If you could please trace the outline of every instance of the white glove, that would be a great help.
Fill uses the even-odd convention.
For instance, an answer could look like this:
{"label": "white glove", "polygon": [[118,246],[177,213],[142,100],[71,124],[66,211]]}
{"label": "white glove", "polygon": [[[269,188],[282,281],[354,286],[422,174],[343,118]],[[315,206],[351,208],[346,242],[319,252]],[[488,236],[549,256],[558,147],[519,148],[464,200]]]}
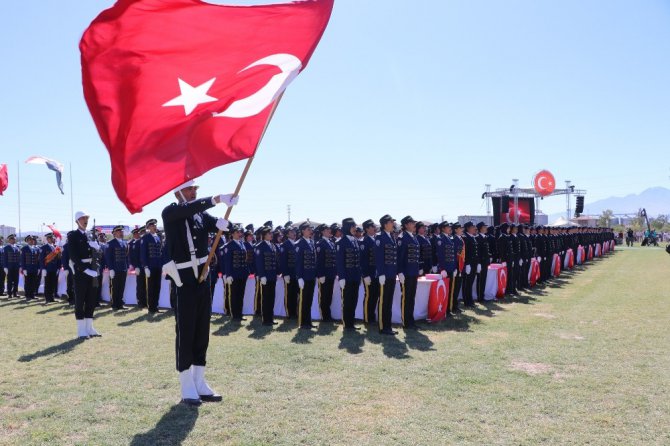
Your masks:
{"label": "white glove", "polygon": [[478,275],[480,272],[481,274],[482,266],[481,264],[477,264],[477,271]]}
{"label": "white glove", "polygon": [[134,270],[135,268],[133,265],[129,264],[129,270]]}
{"label": "white glove", "polygon": [[69,270],[65,269],[64,272],[63,270],[66,280],[69,274]]}
{"label": "white glove", "polygon": [[96,241],[89,241],[88,243],[91,248],[98,250],[100,250],[100,246],[98,242]]}
{"label": "white glove", "polygon": [[298,279],[299,288],[302,289],[304,288],[305,283],[303,279],[301,278]]}
{"label": "white glove", "polygon": [[234,196],[231,194],[222,195],[224,194],[218,196],[218,203],[224,204],[229,207],[237,204],[239,200],[239,196],[232,197]]}
{"label": "white glove", "polygon": [[21,268],[19,270],[19,274],[25,276],[26,276],[26,272]]}
{"label": "white glove", "polygon": [[423,276],[424,274],[424,273],[423,269],[420,269],[419,272],[419,276]]}
{"label": "white glove", "polygon": [[493,263],[493,258],[489,258],[489,264]]}
{"label": "white glove", "polygon": [[443,278],[447,278],[448,275],[446,271],[444,270],[443,269],[440,273],[442,278],[445,279]]}
{"label": "white glove", "polygon": [[267,283],[267,278],[265,277],[261,277],[260,281],[261,285],[266,285]]}
{"label": "white glove", "polygon": [[47,274],[46,270],[42,270],[41,275],[42,278],[45,278]]}
{"label": "white glove", "polygon": [[151,275],[150,269],[147,267],[144,268],[145,275],[146,277],[150,277]]}
{"label": "white glove", "polygon": [[506,262],[502,262],[502,265],[505,267],[507,267],[507,263]]}
{"label": "white glove", "polygon": [[290,276],[286,275],[284,277],[284,281],[286,284],[290,284]]}
{"label": "white glove", "polygon": [[326,279],[325,277],[319,277],[318,280],[320,284],[324,284]]}
{"label": "white glove", "polygon": [[223,218],[219,218],[216,223],[216,227],[221,231],[227,230],[227,229],[229,225],[229,221]]}
{"label": "white glove", "polygon": [[536,259],[538,263],[542,261],[540,260],[542,260],[540,256],[539,255]]}
{"label": "white glove", "polygon": [[368,286],[371,284],[371,278],[368,276],[367,276],[363,278],[364,284]]}
{"label": "white glove", "polygon": [[471,265],[466,265],[465,270],[465,272],[468,276],[471,272]]}
{"label": "white glove", "polygon": [[458,274],[458,269],[454,269],[453,274],[453,275],[455,278]]}
{"label": "white glove", "polygon": [[113,270],[109,270],[109,275],[110,279],[114,279],[115,275],[115,271]]}
{"label": "white glove", "polygon": [[438,269],[437,266],[433,266],[431,271],[433,272],[431,273],[435,273],[433,274],[437,273]]}
{"label": "white glove", "polygon": [[3,268],[6,275],[7,273],[8,275],[8,268]]}
{"label": "white glove", "polygon": [[381,275],[378,280],[379,280],[380,285],[382,285],[382,287],[385,283],[385,279],[386,279],[385,275]]}
{"label": "white glove", "polygon": [[137,276],[141,275],[140,274],[140,268],[136,268],[134,271],[134,275]]}
{"label": "white glove", "polygon": [[225,281],[225,283],[229,285],[232,284],[233,280],[233,278],[229,276],[227,276],[224,281]]}
{"label": "white glove", "polygon": [[83,272],[89,276],[95,278],[99,275],[97,271],[91,269],[87,269]]}
{"label": "white glove", "polygon": [[523,259],[519,259],[519,266],[523,266]]}
{"label": "white glove", "polygon": [[398,276],[401,284],[404,284],[405,280],[405,277],[403,273],[399,273]]}
{"label": "white glove", "polygon": [[346,284],[346,280],[344,279],[340,279],[339,282],[340,289],[342,290],[344,289]]}

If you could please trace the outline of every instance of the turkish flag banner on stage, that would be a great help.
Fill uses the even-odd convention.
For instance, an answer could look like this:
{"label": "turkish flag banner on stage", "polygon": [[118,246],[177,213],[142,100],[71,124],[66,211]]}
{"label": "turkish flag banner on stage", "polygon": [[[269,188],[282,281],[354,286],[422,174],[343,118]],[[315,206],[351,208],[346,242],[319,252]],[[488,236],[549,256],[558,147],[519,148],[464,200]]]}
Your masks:
{"label": "turkish flag banner on stage", "polygon": [[433,323],[440,322],[446,318],[446,314],[450,287],[450,280],[448,277],[443,279],[440,274],[427,274],[425,278],[436,281],[431,284],[428,306],[428,322]]}
{"label": "turkish flag banner on stage", "polygon": [[100,136],[109,153],[112,166],[112,182],[119,198],[133,214],[177,186],[218,166],[249,158],[254,155],[277,100],[289,83],[305,68],[329,21],[334,0],[310,0],[292,3],[240,7],[208,4],[197,0],[119,0],[114,6],[100,14],[84,33],[80,43],[84,96]]}
{"label": "turkish flag banner on stage", "polygon": [[537,260],[536,258],[531,258],[531,266],[529,269],[528,279],[531,286],[531,288],[535,286],[540,277],[540,264]]}

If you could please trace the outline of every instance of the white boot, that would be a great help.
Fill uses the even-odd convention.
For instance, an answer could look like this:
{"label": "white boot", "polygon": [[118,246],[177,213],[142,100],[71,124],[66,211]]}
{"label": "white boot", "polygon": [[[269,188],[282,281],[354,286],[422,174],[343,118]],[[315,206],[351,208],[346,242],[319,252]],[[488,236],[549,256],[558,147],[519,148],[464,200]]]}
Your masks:
{"label": "white boot", "polygon": [[94,337],[101,337],[102,335],[98,333],[92,325],[93,319],[91,318],[87,318],[85,319],[86,325],[86,331],[89,336]]}
{"label": "white boot", "polygon": [[211,389],[205,380],[204,376],[205,374],[205,366],[199,366],[193,365],[191,368],[194,382],[198,393],[201,399],[206,402],[218,402],[222,400],[222,396],[217,394],[213,389]]}
{"label": "white boot", "polygon": [[82,338],[88,339],[89,335],[86,329],[86,321],[83,319],[78,319],[76,320],[77,324],[77,337],[81,339]]}
{"label": "white boot", "polygon": [[198,406],[201,404],[200,398],[193,380],[191,369],[189,369],[179,373],[179,378],[181,386],[181,390],[182,402],[189,405]]}

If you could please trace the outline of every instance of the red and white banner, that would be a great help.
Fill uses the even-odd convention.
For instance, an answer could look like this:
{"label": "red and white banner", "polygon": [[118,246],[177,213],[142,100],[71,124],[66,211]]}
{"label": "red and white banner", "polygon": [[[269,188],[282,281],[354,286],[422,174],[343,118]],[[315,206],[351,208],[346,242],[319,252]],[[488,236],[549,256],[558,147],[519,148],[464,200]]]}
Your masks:
{"label": "red and white banner", "polygon": [[554,254],[552,261],[552,277],[556,277],[560,276],[561,268],[561,259],[559,255],[558,254]]}
{"label": "red and white banner", "polygon": [[576,260],[578,265],[581,265],[585,260],[585,250],[583,246],[581,245],[579,245],[577,251],[577,258]]}
{"label": "red and white banner", "polygon": [[588,260],[592,260],[594,256],[594,252],[593,245],[589,245],[588,250]]}
{"label": "red and white banner", "polygon": [[602,254],[602,248],[601,244],[596,244],[595,253],[595,257],[600,257]]}
{"label": "red and white banner", "polygon": [[500,299],[504,298],[507,285],[508,272],[507,268],[501,264],[494,263],[489,266],[489,276],[495,276],[497,285],[495,296],[496,298]]}
{"label": "red and white banner", "polygon": [[563,268],[564,270],[571,269],[574,267],[575,261],[574,256],[574,252],[572,249],[568,249],[565,256]]}
{"label": "red and white banner", "polygon": [[431,283],[428,306],[428,316],[427,320],[432,323],[439,322],[445,319],[448,304],[450,285],[450,280],[448,277],[443,279],[440,274],[427,274],[425,279],[434,280],[435,282]]}
{"label": "red and white banner", "polygon": [[531,287],[535,286],[540,277],[540,264],[534,256],[531,260],[530,268],[529,269],[528,280]]}
{"label": "red and white banner", "polygon": [[80,43],[84,95],[99,134],[109,153],[112,166],[112,183],[119,198],[132,214],[178,186],[218,166],[249,158],[254,155],[278,99],[292,80],[306,67],[329,21],[334,0],[316,0],[244,7],[212,4],[196,0],[119,0],[95,19],[84,33]]}

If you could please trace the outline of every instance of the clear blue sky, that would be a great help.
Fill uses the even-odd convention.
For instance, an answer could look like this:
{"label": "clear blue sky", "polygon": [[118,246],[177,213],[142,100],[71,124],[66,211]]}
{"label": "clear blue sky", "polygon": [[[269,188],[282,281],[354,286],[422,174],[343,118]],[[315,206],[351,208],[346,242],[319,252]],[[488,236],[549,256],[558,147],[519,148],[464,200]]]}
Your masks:
{"label": "clear blue sky", "polygon": [[[231,219],[257,225],[268,219],[284,224],[287,204],[292,206],[292,220],[334,221],[351,215],[360,221],[390,213],[398,219],[407,214],[423,220],[486,212],[481,196],[485,183],[504,188],[516,177],[528,188],[535,172],[546,167],[554,173],[560,186],[566,178],[587,191],[586,201],[637,192],[652,186],[669,186],[670,163],[670,2],[659,0],[621,1],[462,1],[336,0],[331,22],[308,67],[288,89],[263,142]],[[2,104],[0,127],[0,163],[9,164],[11,185],[0,201],[0,224],[18,226],[16,165],[20,162],[22,231],[39,230],[41,223],[55,222],[63,229],[71,228],[69,171],[65,178],[66,196],[61,196],[47,167],[22,164],[31,154],[51,157],[73,167],[74,209],[84,208],[101,224],[136,224],[158,215],[171,198],[166,197],[146,207],[142,214],[130,215],[116,197],[111,185],[109,159],[83,101],[78,45],[81,34],[96,15],[113,4],[112,0],[23,1],[3,3],[3,25],[0,29]],[[202,196],[233,190],[242,167],[240,163],[215,169],[200,180]],[[566,206],[563,196],[544,200],[541,208],[548,213],[559,212]]]}

